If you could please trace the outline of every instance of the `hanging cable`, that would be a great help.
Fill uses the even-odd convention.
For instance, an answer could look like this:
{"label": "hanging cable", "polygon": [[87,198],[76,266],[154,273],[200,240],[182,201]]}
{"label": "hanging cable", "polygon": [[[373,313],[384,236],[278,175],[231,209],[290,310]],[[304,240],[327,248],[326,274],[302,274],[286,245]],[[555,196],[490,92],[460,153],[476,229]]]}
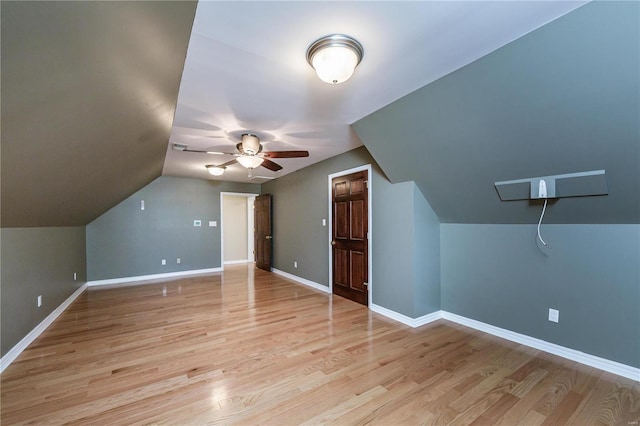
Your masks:
{"label": "hanging cable", "polygon": [[540,232],[540,228],[545,212],[547,205],[548,200],[545,197],[544,204],[541,214],[538,224],[537,229],[537,235],[542,244],[546,247],[548,247],[547,243],[543,240],[543,239]]}

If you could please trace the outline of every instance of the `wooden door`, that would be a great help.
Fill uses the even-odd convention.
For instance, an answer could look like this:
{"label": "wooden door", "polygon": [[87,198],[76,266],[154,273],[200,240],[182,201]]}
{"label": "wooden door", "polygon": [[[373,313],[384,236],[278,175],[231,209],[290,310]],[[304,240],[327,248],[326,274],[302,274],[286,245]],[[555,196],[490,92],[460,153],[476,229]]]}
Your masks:
{"label": "wooden door", "polygon": [[255,262],[257,267],[267,271],[271,271],[272,259],[272,232],[271,209],[271,194],[256,196],[254,204],[255,220],[254,218],[255,233],[254,231],[255,243],[254,249],[255,251]]}
{"label": "wooden door", "polygon": [[368,306],[368,173],[367,170],[334,178],[332,182],[332,227],[333,293]]}

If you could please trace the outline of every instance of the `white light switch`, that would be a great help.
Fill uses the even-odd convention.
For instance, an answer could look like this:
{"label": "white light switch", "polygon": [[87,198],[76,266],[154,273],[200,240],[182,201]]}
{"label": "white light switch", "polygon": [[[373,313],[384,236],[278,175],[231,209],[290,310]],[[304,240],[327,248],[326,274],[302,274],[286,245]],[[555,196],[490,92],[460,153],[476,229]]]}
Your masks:
{"label": "white light switch", "polygon": [[216,227],[217,225],[217,221],[209,221],[209,227]]}
{"label": "white light switch", "polygon": [[193,225],[195,227],[200,227],[201,225],[201,220],[194,220]]}
{"label": "white light switch", "polygon": [[144,200],[141,200],[140,207],[141,210],[145,210],[145,204]]}
{"label": "white light switch", "polygon": [[166,259],[162,259],[161,261],[161,265],[166,265]]}

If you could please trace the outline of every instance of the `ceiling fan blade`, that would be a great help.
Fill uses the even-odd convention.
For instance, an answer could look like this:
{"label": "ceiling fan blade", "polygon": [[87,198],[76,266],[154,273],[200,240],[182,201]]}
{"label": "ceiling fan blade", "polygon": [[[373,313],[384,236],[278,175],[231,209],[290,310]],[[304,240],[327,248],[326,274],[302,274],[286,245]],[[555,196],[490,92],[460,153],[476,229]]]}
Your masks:
{"label": "ceiling fan blade", "polygon": [[239,155],[235,153],[216,151],[204,151],[205,153],[215,155],[229,155],[236,156]]}
{"label": "ceiling fan blade", "polygon": [[288,158],[309,157],[309,151],[271,151],[269,152],[264,152],[262,157],[269,158]]}
{"label": "ceiling fan blade", "polygon": [[265,158],[261,165],[262,166],[272,171],[278,171],[282,169],[282,166],[272,161]]}
{"label": "ceiling fan blade", "polygon": [[202,153],[206,154],[219,155],[237,155],[234,153],[216,151],[196,150],[188,149],[183,149],[182,152]]}
{"label": "ceiling fan blade", "polygon": [[227,162],[223,164],[216,166],[219,167],[226,167],[237,163],[237,160],[235,159],[232,160]]}

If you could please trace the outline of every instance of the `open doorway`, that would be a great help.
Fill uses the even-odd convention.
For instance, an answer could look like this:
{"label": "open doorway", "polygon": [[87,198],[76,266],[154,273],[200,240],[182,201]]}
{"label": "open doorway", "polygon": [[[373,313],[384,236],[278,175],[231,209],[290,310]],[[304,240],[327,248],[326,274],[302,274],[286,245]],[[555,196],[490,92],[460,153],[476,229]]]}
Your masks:
{"label": "open doorway", "polygon": [[253,208],[255,197],[259,194],[251,194],[222,192],[220,201],[221,211],[220,217],[221,227],[221,259],[222,269],[224,265],[254,262],[254,219]]}

